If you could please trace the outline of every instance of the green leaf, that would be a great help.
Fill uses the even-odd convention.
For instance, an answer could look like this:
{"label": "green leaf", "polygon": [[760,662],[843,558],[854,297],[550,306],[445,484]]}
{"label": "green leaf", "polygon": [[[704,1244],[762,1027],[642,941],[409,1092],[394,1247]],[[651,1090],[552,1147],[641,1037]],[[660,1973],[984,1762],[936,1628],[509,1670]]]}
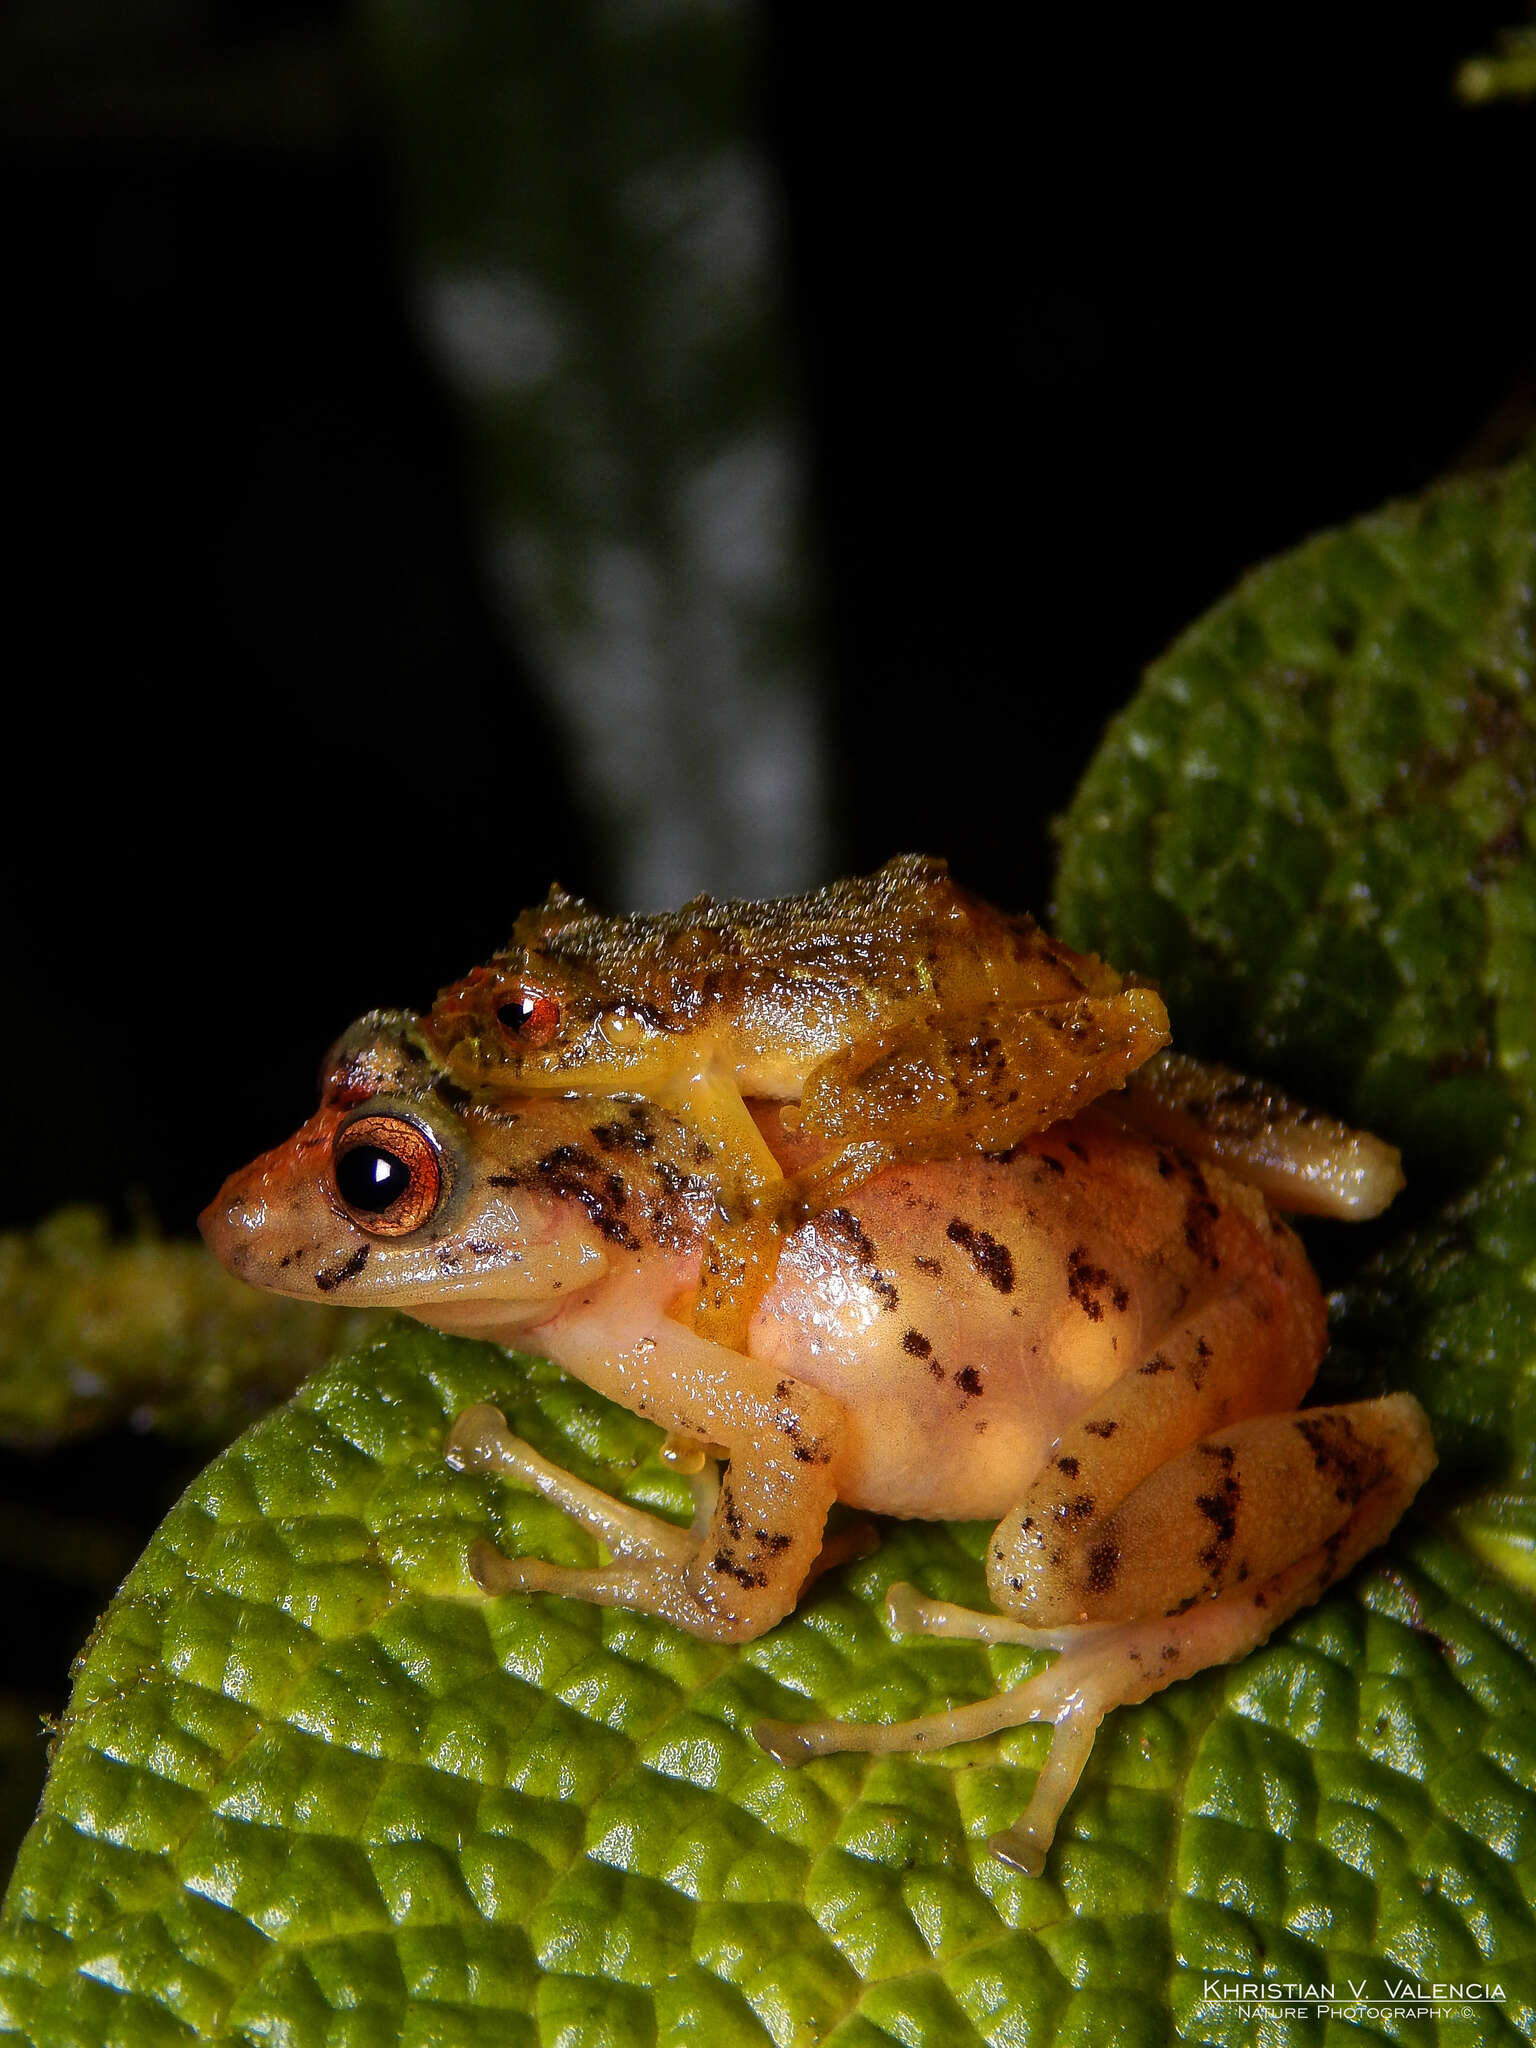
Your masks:
{"label": "green leaf", "polygon": [[0,2025],[41,2048],[171,2043],[422,2044],[774,2043],[1297,2042],[1355,2037],[1311,2021],[1252,2024],[1209,1981],[1497,1980],[1505,1996],[1471,2018],[1373,2022],[1390,2039],[1498,2044],[1536,2033],[1536,1720],[1532,1376],[1536,1306],[1536,1148],[1529,1133],[1533,855],[1525,839],[1536,507],[1528,468],[1442,491],[1311,544],[1252,578],[1159,663],[1092,770],[1064,831],[1062,916],[1071,936],[1160,978],[1183,1039],[1319,1090],[1324,1107],[1377,1120],[1457,1190],[1415,1219],[1338,1298],[1330,1390],[1412,1385],[1433,1413],[1445,1466],[1390,1547],[1246,1661],[1176,1686],[1107,1723],[1039,1881],[997,1863],[984,1842],[1019,1811],[1045,1741],[1033,1727],[926,1758],[833,1756],[786,1774],[749,1737],[755,1718],[801,1710],[895,1718],[1013,1683],[1029,1653],[887,1634],[882,1590],[902,1576],[947,1599],[982,1601],[984,1527],[899,1525],[875,1556],[820,1583],[789,1622],[741,1650],[696,1642],[649,1618],[536,1596],[484,1601],[465,1575],[471,1538],[584,1563],[589,1542],[542,1499],[442,1463],[442,1435],[461,1406],[492,1398],[549,1457],[680,1520],[691,1504],[648,1427],[537,1362],[407,1329],[332,1367],[214,1463],[167,1521],[86,1651],[38,1821],[21,1854],[0,1927]]}
{"label": "green leaf", "polygon": [[494,1397],[548,1454],[681,1516],[687,1496],[654,1455],[655,1432],[540,1365],[425,1333],[400,1333],[330,1370],[216,1461],[169,1518],[86,1653],[41,1815],[16,1867],[0,1952],[0,2022],[47,2048],[184,2041],[678,2042],[705,2022],[721,2042],[837,2042],[1164,2038],[1170,2011],[1190,2039],[1242,2039],[1200,2016],[1201,1974],[1401,1969],[1468,1974],[1530,1945],[1518,1853],[1536,1839],[1535,1755],[1521,1599],[1444,1538],[1422,1535],[1236,1669],[1181,1686],[1107,1727],[1043,1881],[1024,1879],[987,1856],[985,1834],[1011,1818],[1044,1743],[1034,1729],[925,1760],[840,1757],[784,1773],[750,1740],[749,1723],[813,1697],[837,1713],[913,1712],[1011,1680],[1025,1655],[939,1641],[892,1645],[879,1614],[884,1585],[908,1573],[947,1598],[981,1599],[983,1528],[900,1528],[876,1558],[819,1591],[793,1620],[743,1652],[695,1642],[648,1618],[541,1598],[484,1602],[464,1572],[471,1536],[580,1559],[587,1542],[540,1499],[445,1467],[441,1437],[461,1405]]}
{"label": "green leaf", "polygon": [[1516,1107],[1536,1095],[1536,876],[1525,822],[1536,798],[1533,589],[1536,578],[1536,465],[1522,462],[1499,474],[1460,480],[1309,543],[1251,575],[1154,665],[1133,704],[1112,724],[1063,825],[1057,920],[1064,937],[1159,980],[1181,1044],[1288,1084],[1303,1098],[1388,1134],[1404,1148],[1410,1177],[1428,1169],[1464,1185],[1505,1146]]}

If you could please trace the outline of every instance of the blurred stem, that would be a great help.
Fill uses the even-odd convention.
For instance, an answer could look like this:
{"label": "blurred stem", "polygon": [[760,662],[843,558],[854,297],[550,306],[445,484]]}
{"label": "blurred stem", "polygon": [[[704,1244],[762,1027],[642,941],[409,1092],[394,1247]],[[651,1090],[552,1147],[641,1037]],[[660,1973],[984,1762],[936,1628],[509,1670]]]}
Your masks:
{"label": "blurred stem", "polygon": [[116,1242],[103,1215],[89,1208],[60,1211],[33,1230],[0,1235],[0,1442],[34,1450],[124,1423],[213,1447],[229,1440],[337,1351],[367,1341],[382,1325],[382,1317],[318,1308],[255,1292],[226,1275],[200,1245],[163,1241],[149,1234]]}

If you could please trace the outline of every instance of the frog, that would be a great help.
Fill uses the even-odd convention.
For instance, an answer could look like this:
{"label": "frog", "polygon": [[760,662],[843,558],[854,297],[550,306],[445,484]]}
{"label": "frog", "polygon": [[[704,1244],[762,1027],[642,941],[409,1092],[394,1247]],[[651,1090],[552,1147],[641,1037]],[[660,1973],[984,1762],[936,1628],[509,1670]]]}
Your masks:
{"label": "frog", "polygon": [[[584,1567],[504,1554],[484,1535],[467,1550],[466,1579],[486,1599],[556,1596],[646,1612],[710,1642],[747,1643],[776,1626],[857,1546],[826,1534],[835,1503],[859,1516],[987,1522],[986,1581],[994,1612],[971,1610],[895,1585],[887,1598],[892,1628],[1027,1645],[1053,1659],[1006,1691],[902,1722],[762,1721],[755,1737],[787,1769],[834,1750],[925,1752],[1038,1720],[1050,1728],[1049,1749],[1018,1822],[989,1839],[995,1856],[1038,1875],[1105,1715],[1210,1665],[1243,1657],[1386,1538],[1436,1463],[1429,1423],[1411,1394],[1304,1407],[1325,1345],[1325,1303],[1300,1241],[1268,1195],[1241,1174],[1241,1144],[1222,1162],[1200,1149],[1202,1118],[1186,1117],[1187,1144],[1139,1128],[1110,1094],[1000,1149],[889,1159],[840,1200],[795,1219],[739,1348],[701,1334],[691,1313],[723,1196],[685,1113],[642,1096],[469,1091],[448,1072],[421,1017],[376,1011],[332,1048],[319,1108],[292,1137],[229,1178],[200,1221],[209,1247],[244,1280],[299,1299],[396,1309],[440,1330],[536,1353],[692,1449],[688,1527],[619,1499],[544,1458],[486,1401],[455,1418],[443,1454],[459,1474],[494,1474],[554,1501],[598,1542],[600,1562]],[[823,1146],[781,1100],[747,1101],[755,1132],[783,1175],[802,1173]]]}
{"label": "frog", "polygon": [[[608,917],[555,886],[544,904],[521,914],[506,949],[439,994],[424,1023],[430,1043],[458,1082],[478,1088],[635,1093],[673,1108],[692,1125],[722,1188],[724,1208],[694,1312],[700,1333],[740,1345],[753,1305],[770,1283],[786,1222],[837,1200],[892,1159],[1001,1148],[1119,1086],[1170,1039],[1162,996],[1047,934],[1030,916],[999,911],[953,881],[943,860],[911,854],[796,897],[723,904],[701,895],[674,912]],[[794,1106],[789,1120],[821,1143],[812,1164],[786,1176],[745,1105],[750,1098]]]}

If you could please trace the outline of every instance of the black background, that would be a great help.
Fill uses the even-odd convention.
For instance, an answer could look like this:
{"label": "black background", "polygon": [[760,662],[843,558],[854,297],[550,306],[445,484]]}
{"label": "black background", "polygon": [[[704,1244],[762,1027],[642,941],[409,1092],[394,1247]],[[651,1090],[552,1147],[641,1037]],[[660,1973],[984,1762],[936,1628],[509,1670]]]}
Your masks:
{"label": "black background", "polygon": [[[611,901],[554,737],[528,696],[522,651],[498,638],[475,568],[464,421],[412,333],[386,130],[336,8],[216,8],[202,57],[216,82],[288,34],[327,50],[336,117],[297,139],[195,118],[144,118],[89,69],[8,101],[10,576],[3,1126],[5,1222],[88,1196],[184,1230],[225,1173],[307,1114],[324,1045],[374,1003],[419,1002],[491,948],[551,876]],[[1502,5],[1187,13],[1000,9],[941,17],[783,5],[764,12],[758,115],[781,179],[811,449],[840,867],[867,867],[906,846],[947,854],[965,880],[1014,904],[1048,904],[1049,823],[1140,667],[1253,561],[1426,480],[1463,454],[1531,367],[1536,329],[1528,202],[1536,123],[1520,108],[1461,109],[1450,92],[1457,61],[1489,40]]]}

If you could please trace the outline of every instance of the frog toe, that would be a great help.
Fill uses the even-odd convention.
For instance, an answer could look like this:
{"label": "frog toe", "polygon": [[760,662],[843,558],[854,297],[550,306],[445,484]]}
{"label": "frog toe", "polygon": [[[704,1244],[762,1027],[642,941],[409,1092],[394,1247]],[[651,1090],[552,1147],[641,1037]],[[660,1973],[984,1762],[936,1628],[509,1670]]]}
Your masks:
{"label": "frog toe", "polygon": [[[718,1488],[718,1471],[708,1462],[688,1478],[695,1497],[695,1530],[683,1529],[601,1491],[553,1463],[510,1430],[501,1411],[487,1402],[465,1409],[455,1421],[444,1444],[445,1460],[458,1471],[498,1471],[523,1482],[569,1514],[617,1556],[679,1563],[687,1559],[697,1546],[697,1527],[708,1520]],[[502,1556],[489,1544],[483,1545],[493,1558]]]}

